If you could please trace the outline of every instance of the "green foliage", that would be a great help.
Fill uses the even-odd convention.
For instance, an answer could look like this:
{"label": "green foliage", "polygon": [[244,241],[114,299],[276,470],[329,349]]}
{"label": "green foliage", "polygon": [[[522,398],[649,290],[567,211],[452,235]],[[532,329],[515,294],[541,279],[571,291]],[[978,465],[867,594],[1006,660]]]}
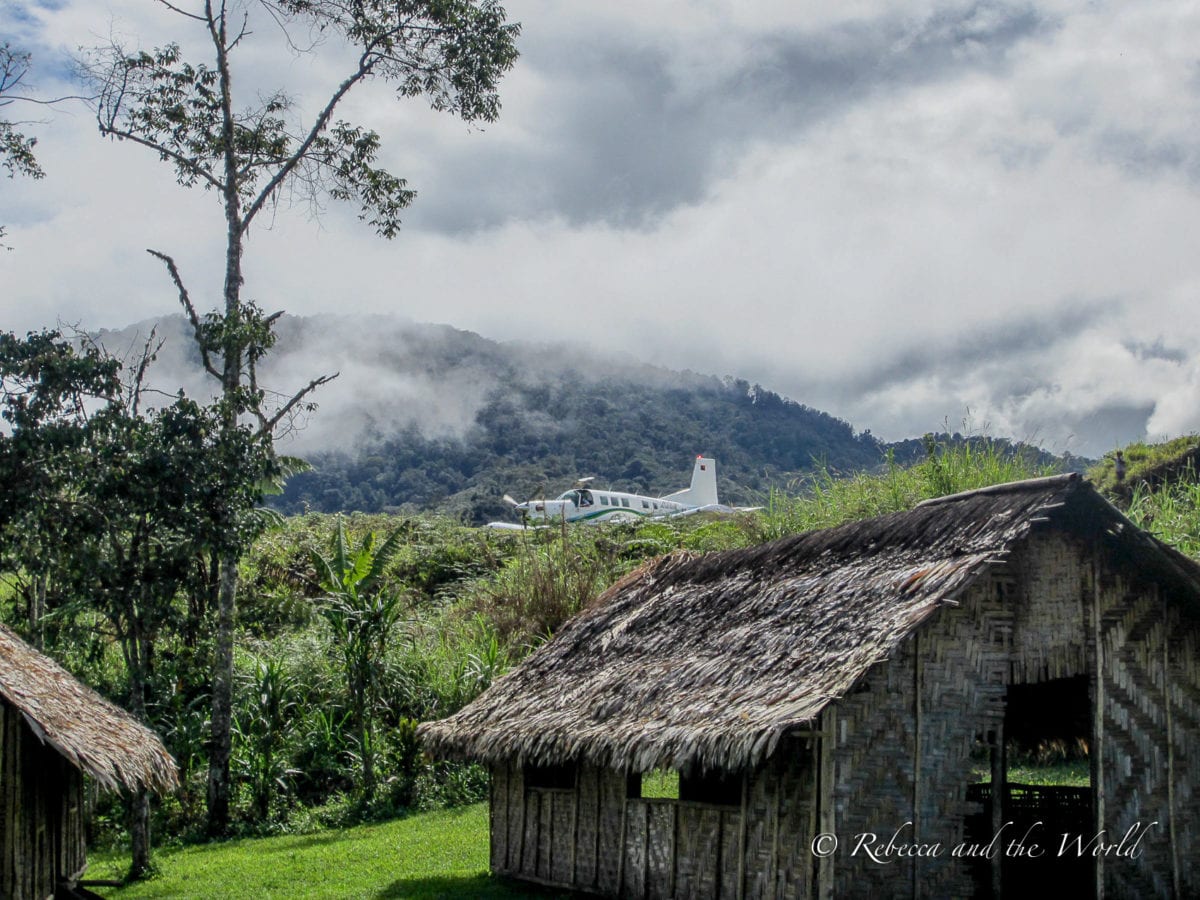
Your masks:
{"label": "green foliage", "polygon": [[1143,482],[1137,484],[1132,492],[1127,513],[1132,521],[1191,558],[1200,560],[1200,485],[1194,472],[1188,470],[1180,480],[1153,489]]}
{"label": "green foliage", "polygon": [[641,797],[648,798],[679,799],[679,772],[675,770],[655,770],[641,775]]}
{"label": "green foliage", "polygon": [[271,798],[285,799],[291,792],[291,779],[298,771],[287,766],[283,751],[295,723],[296,697],[295,684],[283,661],[274,658],[254,659],[252,676],[244,683],[234,720],[234,770],[251,789],[256,816],[263,821],[269,817]]}
{"label": "green foliage", "polygon": [[479,582],[474,593],[474,606],[495,628],[500,641],[509,649],[533,645],[549,636],[565,621],[598,595],[613,579],[620,566],[615,546],[600,540],[589,526],[567,526],[559,530],[552,529],[522,533],[518,551],[497,573]]}
{"label": "green foliage", "polygon": [[[1154,484],[1164,481],[1174,481],[1185,476],[1190,465],[1194,477],[1195,464],[1200,450],[1200,435],[1193,434],[1155,444],[1135,443],[1120,448],[1126,463],[1125,486],[1148,481]],[[1129,489],[1119,486],[1116,478],[1115,451],[1088,469],[1087,476],[1100,490],[1115,496],[1124,496]]]}
{"label": "green foliage", "polygon": [[347,543],[343,520],[338,517],[329,557],[313,551],[310,556],[319,584],[326,593],[319,610],[330,627],[333,645],[339,653],[351,700],[351,714],[357,733],[358,744],[356,751],[362,767],[364,796],[369,800],[375,788],[374,759],[378,752],[374,732],[374,715],[382,693],[380,669],[387,647],[403,609],[400,593],[378,590],[384,571],[402,539],[402,532],[398,529],[376,548],[374,532],[367,532],[357,550]]}
{"label": "green foliage", "polygon": [[1056,466],[1045,463],[1040,456],[1005,443],[979,438],[968,441],[949,441],[926,435],[924,460],[907,467],[899,465],[892,454],[887,455],[885,471],[881,474],[861,473],[839,479],[824,468],[803,485],[803,493],[792,497],[773,491],[767,507],[754,530],[759,539],[766,540],[911,508],[923,500],[992,485],[1053,474]]}
{"label": "green foliage", "polygon": [[[415,196],[403,180],[374,165],[381,144],[376,132],[334,117],[353,87],[369,79],[391,85],[400,97],[425,97],[434,109],[448,111],[466,121],[492,121],[498,112],[497,82],[515,61],[517,26],[505,24],[504,10],[493,0],[406,0],[392,4],[367,0],[349,5],[327,0],[284,0],[273,4],[229,7],[224,3],[165,3],[165,8],[197,39],[184,42],[199,61],[184,57],[180,42],[133,52],[115,41],[84,53],[79,70],[90,85],[101,135],[147,148],[173,167],[179,185],[214,191],[223,209],[226,247],[221,312],[199,314],[173,258],[156,250],[148,251],[165,264],[189,320],[204,369],[221,384],[220,429],[213,457],[230,461],[238,452],[242,419],[254,418],[257,438],[268,444],[297,412],[314,408],[308,395],[330,377],[317,377],[272,410],[258,381],[258,366],[274,342],[273,327],[280,313],[268,315],[243,295],[243,258],[248,231],[263,209],[274,208],[285,192],[320,209],[325,197],[352,202],[383,237],[393,237],[400,229],[400,213]],[[226,832],[230,821],[234,644],[236,636],[238,560],[243,547],[234,540],[214,548],[216,601],[208,803],[209,830],[214,836]],[[340,569],[328,572],[339,580],[323,610],[339,639],[348,675],[367,792],[375,749],[365,693],[371,691],[361,660],[367,632],[386,633],[395,605]],[[307,44],[310,52],[332,38],[345,53],[328,57],[343,62],[310,119],[284,88],[239,97],[242,83],[262,83],[262,66],[252,79],[241,78],[246,45],[260,41],[269,34],[294,51]],[[229,470],[222,494],[230,494],[247,474]],[[248,471],[260,491],[271,474],[253,467]],[[272,56],[262,48],[249,59],[254,66]],[[263,525],[262,514],[240,517]]]}
{"label": "green foliage", "polygon": [[[425,96],[433,108],[449,112],[466,121],[493,121],[499,112],[498,82],[516,60],[515,40],[520,27],[505,23],[504,9],[490,0],[419,0],[397,4],[370,2],[350,6],[319,0],[275,4],[269,13],[286,38],[293,29],[334,37],[351,49],[353,62],[337,81],[314,121],[305,123],[299,116],[301,105],[283,88],[259,94],[255,103],[244,107],[233,101],[231,70],[240,45],[258,30],[229,22],[224,8],[177,9],[184,25],[200,24],[213,54],[211,61],[194,62],[185,58],[178,43],[131,52],[115,44],[88,52],[81,66],[96,93],[97,118],[103,134],[149,147],[173,167],[180,185],[216,190],[227,208],[235,201],[240,232],[287,187],[318,204],[322,195],[358,204],[361,218],[389,239],[400,230],[400,213],[415,196],[402,179],[373,164],[381,147],[378,133],[333,117],[343,97],[362,80],[379,80],[392,85],[399,96]],[[231,309],[211,326],[238,327],[241,309]],[[242,338],[216,337],[215,344],[222,348],[245,346]]]}
{"label": "green foliage", "polygon": [[[10,179],[19,175],[35,179],[43,178],[44,173],[33,152],[38,139],[26,135],[18,129],[18,123],[11,122],[6,116],[0,119],[0,166]],[[29,53],[14,48],[6,41],[0,44],[0,110],[4,110],[19,99],[24,79],[30,68],[31,58]],[[5,227],[0,224],[0,238],[5,237]]]}

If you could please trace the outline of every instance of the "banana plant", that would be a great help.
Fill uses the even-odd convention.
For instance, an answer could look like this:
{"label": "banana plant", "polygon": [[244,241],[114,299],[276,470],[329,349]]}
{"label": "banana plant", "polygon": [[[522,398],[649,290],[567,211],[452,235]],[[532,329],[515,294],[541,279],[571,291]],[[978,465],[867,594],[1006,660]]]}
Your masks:
{"label": "banana plant", "polygon": [[369,801],[374,793],[376,780],[374,766],[377,744],[374,738],[374,720],[382,692],[379,677],[388,643],[398,625],[403,608],[403,597],[399,592],[386,589],[382,582],[383,571],[401,546],[402,533],[398,530],[377,546],[375,532],[368,532],[356,548],[347,543],[343,518],[338,517],[328,557],[312,550],[310,560],[317,573],[318,584],[325,593],[321,599],[320,613],[330,625],[333,641],[338,650],[350,700],[351,721],[361,760],[363,798]]}

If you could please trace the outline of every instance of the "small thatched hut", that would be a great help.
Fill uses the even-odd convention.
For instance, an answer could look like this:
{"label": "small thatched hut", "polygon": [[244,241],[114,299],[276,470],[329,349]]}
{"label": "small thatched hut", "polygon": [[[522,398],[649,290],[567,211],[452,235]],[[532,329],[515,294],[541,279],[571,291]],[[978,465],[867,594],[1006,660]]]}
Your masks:
{"label": "small thatched hut", "polygon": [[71,674],[0,624],[0,898],[43,898],[70,891],[86,868],[84,774],[106,789],[173,789],[177,783],[176,765],[155,734],[76,679]]}
{"label": "small thatched hut", "polygon": [[[1014,895],[1024,884],[1058,876],[1072,879],[1072,896],[1196,896],[1200,888],[1200,567],[1136,527],[1076,475],[979,490],[925,503],[911,511],[802,535],[744,551],[663,558],[615,586],[525,662],[457,714],[421,729],[426,746],[437,754],[481,760],[491,766],[491,866],[495,872],[614,896],[651,897],[963,896]],[[1008,783],[1005,753],[1015,735],[1028,742],[1083,740],[1090,748],[1090,787],[1054,790]],[[678,798],[644,797],[642,774],[659,768],[679,772]]]}

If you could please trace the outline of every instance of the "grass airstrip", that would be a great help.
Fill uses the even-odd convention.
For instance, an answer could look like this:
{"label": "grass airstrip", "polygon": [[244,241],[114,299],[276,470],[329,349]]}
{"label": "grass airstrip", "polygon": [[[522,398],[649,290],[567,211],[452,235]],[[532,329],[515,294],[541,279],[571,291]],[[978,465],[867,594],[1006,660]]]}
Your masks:
{"label": "grass airstrip", "polygon": [[[157,874],[151,879],[120,888],[96,887],[91,889],[111,900],[139,900],[145,898],[254,898],[260,900],[275,898],[416,898],[477,898],[562,897],[566,894],[488,875],[488,828],[486,803],[465,807],[418,814],[390,822],[311,834],[237,840],[156,851]],[[126,855],[93,852],[85,879],[120,879],[130,862]]]}

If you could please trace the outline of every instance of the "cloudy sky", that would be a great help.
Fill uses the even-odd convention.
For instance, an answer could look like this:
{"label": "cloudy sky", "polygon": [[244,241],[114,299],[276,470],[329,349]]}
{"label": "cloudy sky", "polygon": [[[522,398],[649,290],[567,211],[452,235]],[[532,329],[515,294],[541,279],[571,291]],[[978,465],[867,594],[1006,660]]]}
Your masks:
{"label": "cloudy sky", "polygon": [[[299,315],[359,310],[452,324],[498,339],[576,339],[666,366],[748,378],[891,440],[963,421],[1060,451],[1097,455],[1136,438],[1172,436],[1200,429],[1200,4],[1175,0],[1016,3],[898,0],[509,0],[509,17],[522,23],[521,59],[503,84],[501,120],[480,131],[374,88],[352,98],[346,113],[383,134],[385,163],[419,192],[400,238],[384,242],[345,208],[285,209],[253,233],[247,251],[247,296]],[[139,148],[104,142],[86,108],[69,105],[33,113],[45,180],[0,182],[0,215],[13,250],[0,253],[0,328],[31,329],[66,321],[110,329],[175,310],[172,287],[146,247],[175,255],[195,296],[212,305],[220,291],[223,222],[215,196],[176,187],[170,169]],[[5,38],[34,52],[40,92],[68,92],[69,53],[115,34],[146,47],[193,39],[175,16],[148,0],[0,2]],[[244,84],[257,89],[289,84],[312,107],[345,60],[335,47],[294,57],[265,29],[243,49]]]}

